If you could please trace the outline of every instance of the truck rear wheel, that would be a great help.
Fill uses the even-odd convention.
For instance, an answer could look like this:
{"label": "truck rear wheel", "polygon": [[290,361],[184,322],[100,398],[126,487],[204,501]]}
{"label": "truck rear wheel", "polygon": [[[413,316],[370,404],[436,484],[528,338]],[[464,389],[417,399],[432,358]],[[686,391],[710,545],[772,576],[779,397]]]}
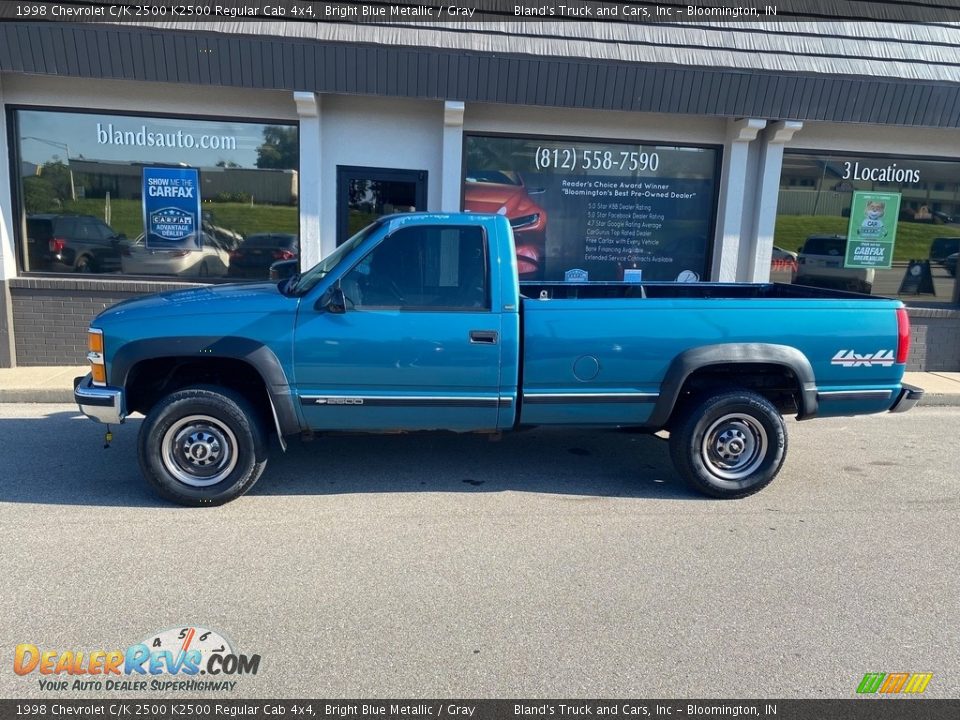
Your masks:
{"label": "truck rear wheel", "polygon": [[177,503],[191,506],[220,505],[238,497],[248,491],[262,474],[267,462],[267,442],[259,420],[249,403],[238,394],[224,388],[197,386],[175,392],[158,402],[141,426],[138,442],[138,453],[141,469],[146,479],[160,495]]}
{"label": "truck rear wheel", "polygon": [[710,496],[728,499],[741,498],[761,490],[776,477],[785,459],[787,447],[786,426],[778,410],[763,396],[746,390],[733,390],[714,395],[694,404],[675,426],[670,436],[670,454],[677,472],[695,489]]}

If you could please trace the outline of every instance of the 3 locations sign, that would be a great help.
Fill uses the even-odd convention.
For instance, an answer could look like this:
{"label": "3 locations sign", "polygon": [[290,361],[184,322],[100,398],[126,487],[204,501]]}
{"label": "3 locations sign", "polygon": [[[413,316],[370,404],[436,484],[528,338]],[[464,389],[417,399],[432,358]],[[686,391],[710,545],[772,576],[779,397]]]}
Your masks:
{"label": "3 locations sign", "polygon": [[176,168],[144,167],[142,174],[142,194],[146,247],[153,250],[199,250],[202,245],[199,172],[194,168]]}
{"label": "3 locations sign", "polygon": [[584,281],[694,281],[708,279],[708,249],[713,232],[718,151],[712,148],[569,141],[550,139],[468,136],[466,140],[464,203],[465,211],[505,214],[514,230],[521,280]]}

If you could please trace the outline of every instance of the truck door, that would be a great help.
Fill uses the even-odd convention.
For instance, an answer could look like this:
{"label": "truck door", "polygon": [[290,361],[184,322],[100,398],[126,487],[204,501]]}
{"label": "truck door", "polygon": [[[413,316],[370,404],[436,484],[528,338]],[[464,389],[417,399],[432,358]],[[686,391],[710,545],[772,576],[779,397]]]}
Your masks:
{"label": "truck door", "polygon": [[408,224],[395,229],[338,280],[346,304],[342,313],[304,305],[298,314],[294,351],[295,385],[306,423],[313,429],[375,430],[416,429],[492,430],[497,428],[501,357],[501,316],[493,310],[489,242],[482,225],[448,226],[433,224]]}

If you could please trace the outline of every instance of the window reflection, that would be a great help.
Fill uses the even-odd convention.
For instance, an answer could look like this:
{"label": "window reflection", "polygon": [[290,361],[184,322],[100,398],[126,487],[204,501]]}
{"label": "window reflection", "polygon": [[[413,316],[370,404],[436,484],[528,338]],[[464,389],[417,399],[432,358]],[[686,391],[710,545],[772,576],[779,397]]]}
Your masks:
{"label": "window reflection", "polygon": [[[25,110],[17,110],[15,116],[20,173],[19,198],[23,232],[21,254],[22,269],[27,272],[112,274],[163,277],[268,279],[272,261],[299,259],[298,159],[299,149],[298,127],[289,125]],[[143,168],[197,168],[200,178],[202,249],[149,250],[144,242]],[[242,268],[232,273],[230,264],[237,260]]]}
{"label": "window reflection", "polygon": [[[841,155],[787,150],[783,159],[771,271],[772,281],[852,290],[899,298],[911,304],[952,303],[956,281],[956,253],[960,246],[960,162],[954,161],[885,156]],[[896,236],[891,267],[861,268],[844,267],[853,193],[857,191],[900,194],[900,209],[896,219]],[[916,282],[918,271],[926,281]]]}

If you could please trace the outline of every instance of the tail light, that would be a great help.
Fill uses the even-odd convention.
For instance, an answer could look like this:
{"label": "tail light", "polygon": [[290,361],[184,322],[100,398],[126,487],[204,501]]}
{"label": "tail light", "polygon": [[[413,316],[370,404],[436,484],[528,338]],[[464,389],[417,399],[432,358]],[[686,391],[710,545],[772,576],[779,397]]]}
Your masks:
{"label": "tail light", "polygon": [[295,254],[289,250],[273,250],[272,257],[276,260],[289,260],[295,258]]}
{"label": "tail light", "polygon": [[49,240],[48,244],[50,252],[57,254],[60,254],[65,248],[67,243],[65,239],[61,238],[53,238]]}
{"label": "tail light", "polygon": [[909,317],[905,308],[897,308],[898,340],[896,360],[898,364],[906,363],[909,355],[910,343],[910,326]]}

